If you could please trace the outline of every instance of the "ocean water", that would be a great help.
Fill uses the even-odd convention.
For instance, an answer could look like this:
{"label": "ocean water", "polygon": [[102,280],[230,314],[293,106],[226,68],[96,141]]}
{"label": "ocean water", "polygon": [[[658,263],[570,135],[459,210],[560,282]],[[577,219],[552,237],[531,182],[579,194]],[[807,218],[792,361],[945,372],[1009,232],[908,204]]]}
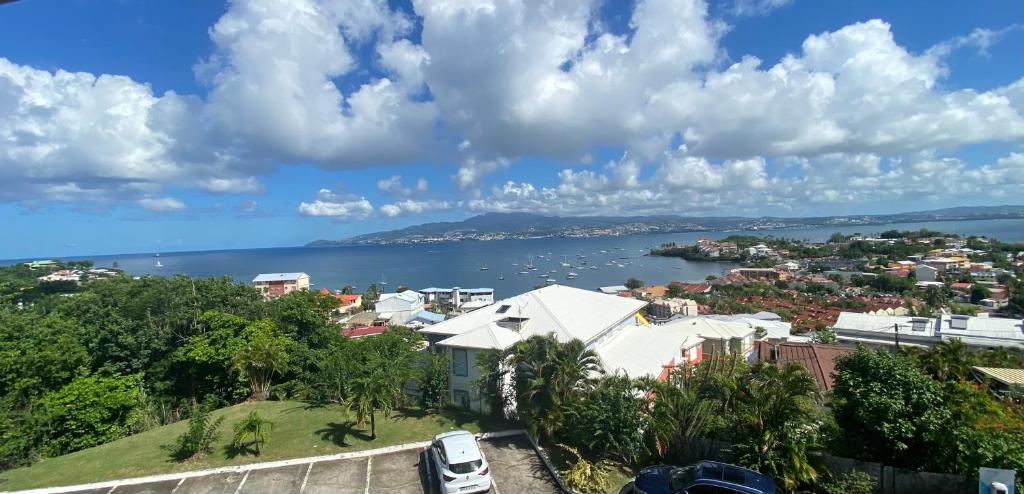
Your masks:
{"label": "ocean water", "polygon": [[[719,275],[736,266],[730,263],[687,262],[681,259],[644,256],[650,248],[667,242],[692,243],[699,238],[721,238],[736,232],[693,232],[688,233],[561,239],[542,239],[402,245],[309,248],[303,247],[160,253],[161,267],[155,267],[157,259],[153,253],[87,257],[108,268],[115,262],[130,274],[213,276],[229,276],[240,282],[248,282],[259,273],[278,272],[307,272],[315,288],[339,289],[347,284],[364,291],[369,284],[385,281],[384,291],[392,291],[400,285],[415,289],[430,287],[495,288],[497,297],[511,296],[544,284],[538,274],[547,272],[561,284],[591,289],[601,286],[619,285],[632,276],[649,284],[673,281],[700,281],[711,275]],[[1009,242],[1024,241],[1024,220],[981,220],[964,222],[932,222],[846,227],[770,230],[743,232],[823,242],[835,231],[846,233],[875,233],[890,229],[913,230],[924,228],[967,235],[983,235]],[[586,255],[587,265],[573,269],[579,276],[571,281],[565,277],[570,268],[559,265],[563,258],[575,267],[581,263],[576,254]],[[538,270],[518,275],[531,258]]]}

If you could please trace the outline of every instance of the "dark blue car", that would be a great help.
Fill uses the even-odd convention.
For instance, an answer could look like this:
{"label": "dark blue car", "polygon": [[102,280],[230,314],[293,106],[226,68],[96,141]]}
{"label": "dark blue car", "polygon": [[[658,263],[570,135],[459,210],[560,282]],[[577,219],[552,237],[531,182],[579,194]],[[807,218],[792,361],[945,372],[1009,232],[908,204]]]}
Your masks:
{"label": "dark blue car", "polygon": [[647,467],[640,471],[634,481],[633,491],[636,494],[776,494],[776,488],[772,479],[755,471],[723,463],[708,461],[703,461],[686,467],[663,465]]}

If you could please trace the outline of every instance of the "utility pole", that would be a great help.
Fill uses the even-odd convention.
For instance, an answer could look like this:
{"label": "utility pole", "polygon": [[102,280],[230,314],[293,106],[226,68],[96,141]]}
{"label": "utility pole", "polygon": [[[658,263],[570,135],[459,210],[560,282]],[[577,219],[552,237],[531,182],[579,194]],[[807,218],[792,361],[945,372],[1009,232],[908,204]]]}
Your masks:
{"label": "utility pole", "polygon": [[894,323],[895,339],[895,345],[896,353],[899,353],[899,325],[898,323]]}

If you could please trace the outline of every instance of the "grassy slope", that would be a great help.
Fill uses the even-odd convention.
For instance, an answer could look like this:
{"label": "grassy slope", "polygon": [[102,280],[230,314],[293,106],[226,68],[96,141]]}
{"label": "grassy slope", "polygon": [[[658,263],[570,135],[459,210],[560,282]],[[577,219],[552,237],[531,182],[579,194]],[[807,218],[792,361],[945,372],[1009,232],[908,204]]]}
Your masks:
{"label": "grassy slope", "polygon": [[[215,411],[214,418],[224,416],[220,440],[212,454],[180,464],[172,461],[161,445],[172,443],[187,427],[185,421],[164,426],[110,443],[64,456],[43,460],[31,466],[0,473],[0,490],[8,490],[61,485],[68,485],[156,474],[362,450],[403,443],[427,440],[435,434],[448,430],[463,429],[475,432],[508,426],[504,424],[488,423],[476,415],[447,412],[441,415],[424,414],[417,411],[399,412],[386,419],[377,415],[377,440],[369,441],[369,425],[356,427],[353,417],[337,406],[313,407],[299,402],[270,401],[255,403],[245,403]],[[253,409],[274,423],[262,456],[233,455],[229,448],[233,425]]]}

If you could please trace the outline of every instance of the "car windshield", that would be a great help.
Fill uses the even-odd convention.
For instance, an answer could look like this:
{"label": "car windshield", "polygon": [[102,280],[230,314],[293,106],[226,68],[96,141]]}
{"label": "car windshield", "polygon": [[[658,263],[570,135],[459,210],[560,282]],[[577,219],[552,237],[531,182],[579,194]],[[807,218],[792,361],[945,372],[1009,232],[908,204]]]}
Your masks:
{"label": "car windshield", "polygon": [[678,467],[671,470],[669,477],[669,488],[674,491],[685,488],[695,480],[696,476],[696,469],[692,465],[687,467]]}
{"label": "car windshield", "polygon": [[459,463],[450,464],[449,469],[450,471],[456,474],[466,474],[474,472],[479,469],[482,465],[482,460],[475,460],[467,462]]}

